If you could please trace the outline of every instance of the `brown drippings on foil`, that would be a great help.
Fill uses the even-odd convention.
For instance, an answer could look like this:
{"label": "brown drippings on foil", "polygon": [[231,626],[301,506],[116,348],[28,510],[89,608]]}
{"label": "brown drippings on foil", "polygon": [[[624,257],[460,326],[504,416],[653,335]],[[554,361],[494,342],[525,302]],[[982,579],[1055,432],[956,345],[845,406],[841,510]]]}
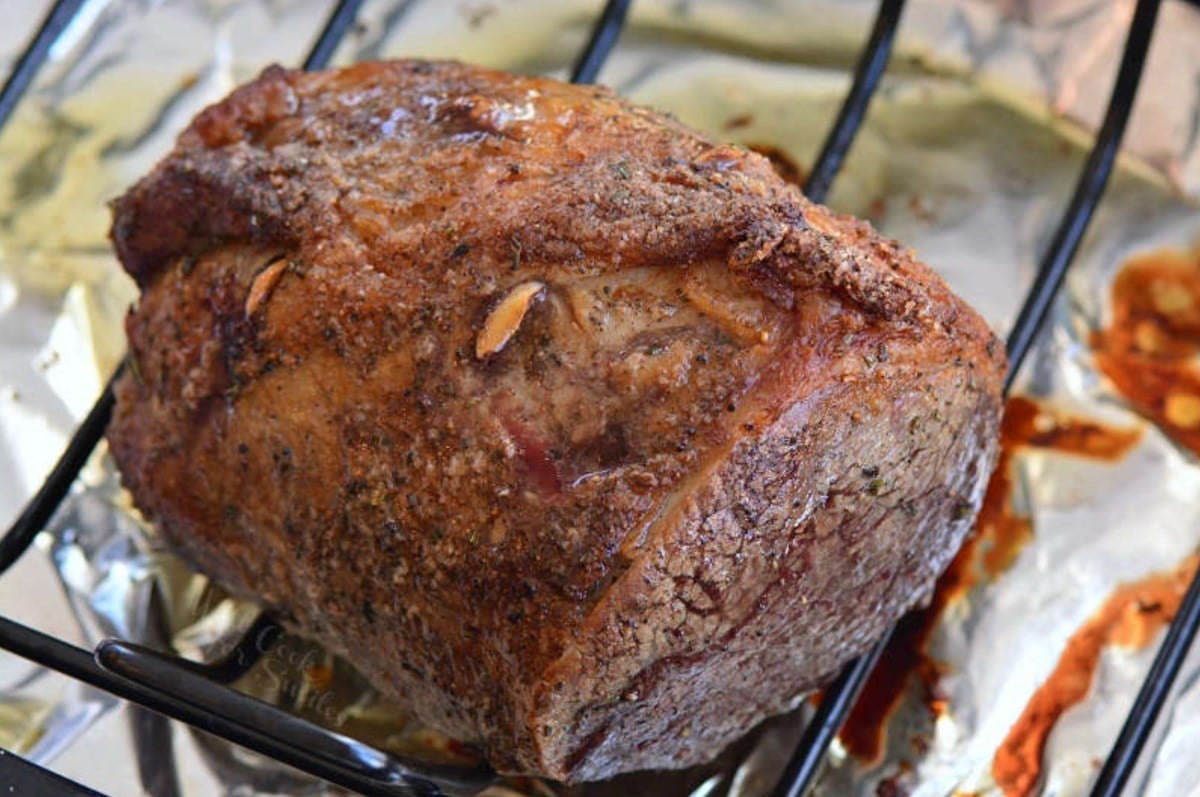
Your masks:
{"label": "brown drippings on foil", "polygon": [[1093,333],[1091,341],[1097,365],[1134,409],[1151,420],[1180,445],[1200,456],[1200,370],[1194,361],[1200,350],[1200,247],[1195,251],[1161,250],[1130,259],[1121,269],[1112,286],[1112,324]]}
{"label": "brown drippings on foil", "polygon": [[1001,461],[1005,455],[1003,446],[1006,439],[1010,445],[1025,445],[1033,448],[1049,450],[1110,462],[1117,462],[1125,456],[1141,438],[1141,427],[1121,428],[1111,427],[1097,422],[1056,413],[1025,397],[1014,397],[1008,401],[1003,425]]}
{"label": "brown drippings on foil", "polygon": [[1042,773],[1042,755],[1049,733],[1065,711],[1085,698],[1090,690],[1103,649],[1111,645],[1134,649],[1144,648],[1174,616],[1200,561],[1200,557],[1192,556],[1173,572],[1152,575],[1140,581],[1119,587],[1092,618],[1070,638],[1053,672],[1035,693],[995,754],[992,766],[993,777],[1006,797],[1025,797],[1035,791]]}
{"label": "brown drippings on foil", "polygon": [[984,577],[994,578],[1007,570],[1033,534],[1030,519],[1017,513],[1012,506],[1013,480],[1012,465],[1015,454],[1023,448],[1050,450],[1107,461],[1120,460],[1141,437],[1141,429],[1120,429],[1054,412],[1028,398],[1016,397],[1009,399],[1002,425],[1000,454],[973,531],[938,582],[928,608],[910,613],[899,623],[888,646],[839,735],[849,753],[865,763],[878,763],[884,749],[887,721],[901,701],[915,675],[925,697],[925,703],[934,719],[949,709],[945,701],[938,698],[936,687],[944,667],[928,657],[926,649],[930,636],[944,610],[963,596]]}

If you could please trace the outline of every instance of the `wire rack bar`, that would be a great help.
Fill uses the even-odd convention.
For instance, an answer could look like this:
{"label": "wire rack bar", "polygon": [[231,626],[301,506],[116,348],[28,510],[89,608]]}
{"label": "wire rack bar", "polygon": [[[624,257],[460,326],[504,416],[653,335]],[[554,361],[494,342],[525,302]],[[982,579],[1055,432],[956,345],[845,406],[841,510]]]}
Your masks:
{"label": "wire rack bar", "polygon": [[[1003,389],[1007,395],[1060,287],[1107,183],[1138,88],[1161,0],[1138,0],[1105,119],[1075,189],[1075,193],[1047,251],[1007,341],[1009,364]],[[774,792],[774,797],[798,797],[808,790],[819,771],[832,738],[844,722],[887,644],[887,637],[875,643],[868,653],[849,664],[822,697],[821,704]],[[1195,631],[1194,626],[1173,668],[1177,672]],[[1152,716],[1137,743],[1139,749],[1153,722]],[[1152,711],[1156,715],[1166,696],[1164,689]],[[1200,605],[1200,584],[1195,584],[1196,602]],[[1142,691],[1156,691],[1148,680]],[[1127,763],[1124,778],[1133,766]]]}
{"label": "wire rack bar", "polygon": [[363,0],[339,0],[303,64],[304,70],[311,71],[324,68],[328,65],[337,48],[354,23]]}
{"label": "wire rack bar", "polygon": [[0,770],[4,775],[4,784],[8,789],[8,794],[37,796],[52,795],[56,797],[105,797],[99,793],[30,762],[13,753],[0,748]]}
{"label": "wire rack bar", "polygon": [[105,388],[99,399],[76,430],[66,449],[41,486],[0,541],[0,575],[16,562],[49,520],[71,487],[79,472],[102,436],[111,416],[114,403],[112,385],[124,369],[120,366]]}
{"label": "wire rack bar", "polygon": [[127,724],[132,741],[139,779],[143,793],[149,797],[181,797],[177,763],[174,748],[174,739],[171,729],[171,721],[165,716],[149,709],[132,704],[128,708]]}
{"label": "wire rack bar", "polygon": [[55,42],[70,24],[83,4],[84,0],[57,0],[31,41],[16,62],[11,73],[0,90],[0,128],[4,127],[19,101],[31,84],[36,74],[47,58]]}
{"label": "wire rack bar", "polygon": [[[179,668],[171,657],[138,645],[109,639],[97,647],[94,658],[104,670],[137,686],[140,695],[168,704],[179,699],[193,709],[179,719],[341,785],[369,794],[403,795],[472,794],[486,787],[496,776],[487,766],[474,768],[431,765],[421,760],[393,756],[307,721],[285,711]],[[218,718],[228,726],[222,730],[212,731],[203,725]]]}
{"label": "wire rack bar", "polygon": [[1139,0],[1135,9],[1119,69],[1104,120],[1067,210],[1040,265],[1036,276],[1007,341],[1007,349],[1010,365],[1005,382],[1005,391],[1010,389],[1060,288],[1110,176],[1136,95],[1160,6],[1162,0]]}
{"label": "wire rack bar", "polygon": [[773,797],[802,797],[814,781],[825,759],[826,752],[852,708],[863,686],[886,647],[892,631],[889,627],[884,637],[874,643],[869,650],[846,666],[835,681],[823,692],[819,706],[808,724],[773,793]]}
{"label": "wire rack bar", "polygon": [[[136,672],[152,682],[170,675],[140,673],[144,660],[159,655],[117,642],[102,644],[95,653],[0,617],[0,645],[18,655],[80,681],[263,754],[341,786],[379,797],[433,797],[464,792],[451,788],[441,791],[430,780],[434,775],[446,783],[461,785],[467,780],[457,771],[446,774],[421,762],[411,763],[389,756],[247,696],[172,667],[191,676],[193,680],[173,683],[163,690],[126,676]],[[480,783],[471,783],[468,788],[480,788]],[[112,666],[111,670],[101,665],[100,660]]]}
{"label": "wire rack bar", "polygon": [[[67,492],[107,424],[112,408],[111,394],[108,389],[89,413],[40,489],[0,541],[0,574],[6,571],[20,556],[50,517]],[[0,130],[5,125],[47,58],[54,44],[73,20],[83,4],[83,0],[57,0],[16,63],[0,91]]]}
{"label": "wire rack bar", "polygon": [[824,202],[835,178],[861,126],[870,102],[889,61],[895,36],[905,4],[905,0],[882,0],[866,46],[856,66],[851,88],[825,141],[804,186],[804,193],[814,202]]}
{"label": "wire rack bar", "polygon": [[623,29],[632,0],[608,0],[600,16],[592,29],[589,39],[571,71],[569,82],[579,84],[589,84],[595,82],[601,68],[616,44]]}
{"label": "wire rack bar", "polygon": [[1173,620],[1122,728],[1101,770],[1090,797],[1119,797],[1132,774],[1176,679],[1200,628],[1200,570],[1191,582],[1179,610]]}

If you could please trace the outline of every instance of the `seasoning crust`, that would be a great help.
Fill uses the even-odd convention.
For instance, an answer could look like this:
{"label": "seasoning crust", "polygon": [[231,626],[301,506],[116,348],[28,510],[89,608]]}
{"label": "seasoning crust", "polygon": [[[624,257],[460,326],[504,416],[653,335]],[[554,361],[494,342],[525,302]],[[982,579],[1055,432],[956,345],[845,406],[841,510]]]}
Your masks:
{"label": "seasoning crust", "polygon": [[706,761],[763,718],[788,709],[926,595],[971,524],[996,454],[1004,351],[982,320],[904,247],[807,200],[759,155],[706,138],[603,90],[443,63],[396,60],[308,74],[275,67],[198,116],[163,163],[114,203],[113,243],[143,293],[127,322],[133,364],[121,380],[108,441],[137,504],[181,554],[235,592],[257,601],[342,655],[430,724],[482,747],[497,768],[573,781]]}

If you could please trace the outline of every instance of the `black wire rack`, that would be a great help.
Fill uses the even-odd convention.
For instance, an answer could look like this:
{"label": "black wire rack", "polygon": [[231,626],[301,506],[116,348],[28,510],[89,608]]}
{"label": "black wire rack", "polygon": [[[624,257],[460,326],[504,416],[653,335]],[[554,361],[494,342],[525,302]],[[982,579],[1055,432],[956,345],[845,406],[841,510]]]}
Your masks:
{"label": "black wire rack", "polygon": [[[225,660],[205,666],[112,638],[89,651],[0,616],[0,647],[50,669],[362,795],[435,797],[474,794],[494,780],[490,769],[441,766],[387,753],[309,722],[229,688],[281,634],[279,626],[266,616],[259,618]],[[1162,0],[1137,0],[1105,117],[1061,221],[1043,257],[1006,343],[1010,364],[1004,385],[1008,392],[1036,340],[1107,184],[1136,94]],[[1117,797],[1131,776],[1200,626],[1200,573],[1190,587],[1091,792],[1094,797]],[[823,201],[853,142],[886,66],[905,4],[904,0],[881,0],[870,36],[855,69],[852,85],[805,184],[805,193],[815,201]],[[809,790],[837,733],[888,642],[886,635],[861,657],[849,664],[826,690],[774,792],[774,797],[800,797]],[[57,509],[105,430],[113,409],[112,385],[119,368],[36,494],[0,541],[0,576],[17,560]],[[0,128],[6,123],[58,39],[82,6],[84,0],[57,0],[0,89]],[[620,35],[632,0],[608,0],[571,72],[572,82],[593,83]],[[17,793],[96,797],[99,793],[0,749],[0,779]],[[306,69],[324,68],[354,22],[362,0],[339,0],[303,63]]]}

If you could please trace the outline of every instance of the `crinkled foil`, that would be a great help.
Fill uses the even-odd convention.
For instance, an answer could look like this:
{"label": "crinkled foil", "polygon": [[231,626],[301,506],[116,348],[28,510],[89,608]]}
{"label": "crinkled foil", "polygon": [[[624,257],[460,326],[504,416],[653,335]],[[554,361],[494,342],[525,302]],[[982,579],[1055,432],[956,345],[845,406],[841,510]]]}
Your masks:
{"label": "crinkled foil", "polygon": [[[89,0],[0,139],[0,508],[11,519],[38,484],[123,352],[122,313],[136,293],[109,251],[107,202],[152,165],[195,112],[271,62],[298,64],[329,9],[325,2]],[[1074,182],[1089,136],[1104,110],[1133,0],[911,0],[891,69],[831,197],[833,207],[864,216],[914,248],[1002,332],[1007,329]],[[1042,451],[1017,456],[1015,501],[1031,516],[1035,533],[1008,570],[951,605],[930,637],[942,707],[935,721],[918,698],[905,699],[889,723],[883,761],[865,765],[837,745],[819,786],[820,795],[984,795],[1000,793],[991,775],[992,755],[1073,634],[1119,584],[1174,567],[1200,544],[1200,466],[1149,426],[1131,454],[1108,464]],[[810,163],[839,103],[874,9],[874,2],[640,0],[602,79],[635,100],[666,110],[719,138],[780,149],[800,165]],[[1166,2],[1122,160],[1051,320],[1018,388],[1073,413],[1123,426],[1143,424],[1097,374],[1087,345],[1088,331],[1105,322],[1111,277],[1129,255],[1163,246],[1188,247],[1200,238],[1200,13],[1181,2]],[[114,635],[203,660],[219,656],[254,618],[254,608],[228,599],[164,550],[131,509],[102,450],[38,543],[0,583],[0,612],[83,645]],[[107,793],[162,796],[334,793],[292,770],[8,656],[0,654],[0,744]],[[453,57],[517,71],[562,74],[583,42],[600,0],[369,0],[336,62],[390,56]],[[461,752],[385,703],[350,667],[291,637],[271,650],[237,687],[387,750],[453,757]],[[1153,645],[1139,650],[1107,649],[1089,697],[1066,712],[1048,738],[1042,795],[1085,794],[1153,655]],[[798,736],[803,716],[772,720],[705,770],[626,778],[572,789],[526,782],[493,787],[491,794],[757,795],[767,793]],[[1134,793],[1158,797],[1200,794],[1200,657],[1194,655],[1135,781]],[[0,28],[0,70],[6,70],[49,3],[7,2]]]}

